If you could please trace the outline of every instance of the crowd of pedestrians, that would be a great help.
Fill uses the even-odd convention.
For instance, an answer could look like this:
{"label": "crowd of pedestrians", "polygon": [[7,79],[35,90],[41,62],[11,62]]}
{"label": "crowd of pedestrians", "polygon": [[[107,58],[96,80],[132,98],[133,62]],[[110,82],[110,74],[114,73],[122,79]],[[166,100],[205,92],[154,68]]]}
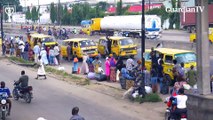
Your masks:
{"label": "crowd of pedestrians", "polygon": [[32,26],[25,27],[21,27],[22,29],[26,29],[28,31],[26,32],[35,31],[39,33],[39,34],[44,33],[42,34],[47,34],[53,36],[57,39],[62,39],[60,40],[67,39],[68,39],[71,34],[81,34],[83,33],[75,28],[71,29],[72,28],[56,28],[55,26],[51,27],[46,28],[48,27],[46,26],[36,26],[36,28],[33,24]]}

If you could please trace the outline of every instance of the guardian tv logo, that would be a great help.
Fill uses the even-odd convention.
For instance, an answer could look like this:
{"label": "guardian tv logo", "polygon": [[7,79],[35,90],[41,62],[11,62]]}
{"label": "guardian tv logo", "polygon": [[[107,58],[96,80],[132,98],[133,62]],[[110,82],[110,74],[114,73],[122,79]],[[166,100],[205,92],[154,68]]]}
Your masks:
{"label": "guardian tv logo", "polygon": [[183,19],[185,22],[185,13],[194,13],[203,12],[205,8],[204,6],[200,6],[188,7],[182,7],[178,8],[178,1],[181,3],[187,2],[189,0],[179,0],[181,1],[177,0],[176,0],[176,4],[174,8],[165,8],[166,10],[166,12],[171,13],[181,13],[182,11],[183,15]]}

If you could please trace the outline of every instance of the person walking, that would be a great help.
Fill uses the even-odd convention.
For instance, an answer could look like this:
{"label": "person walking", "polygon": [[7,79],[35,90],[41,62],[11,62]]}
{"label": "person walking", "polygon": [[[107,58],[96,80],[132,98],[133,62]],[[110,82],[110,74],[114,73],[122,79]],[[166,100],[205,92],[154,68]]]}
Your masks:
{"label": "person walking", "polygon": [[83,60],[81,68],[81,73],[86,74],[84,75],[88,74],[89,70],[88,64],[87,63],[88,55],[84,54],[83,56]]}
{"label": "person walking", "polygon": [[38,61],[39,67],[37,73],[37,77],[34,79],[38,79],[40,77],[44,77],[44,79],[47,79],[46,74],[44,67],[43,62],[41,58],[41,56],[38,57]]}
{"label": "person walking", "polygon": [[105,66],[105,72],[107,79],[108,82],[110,79],[110,62],[108,57],[106,57]]}
{"label": "person walking", "polygon": [[85,120],[83,117],[78,114],[79,112],[79,108],[78,107],[74,107],[72,110],[72,118],[71,116],[70,120]]}
{"label": "person walking", "polygon": [[47,53],[45,49],[42,47],[40,54],[42,60],[44,64],[44,65],[48,65]]}

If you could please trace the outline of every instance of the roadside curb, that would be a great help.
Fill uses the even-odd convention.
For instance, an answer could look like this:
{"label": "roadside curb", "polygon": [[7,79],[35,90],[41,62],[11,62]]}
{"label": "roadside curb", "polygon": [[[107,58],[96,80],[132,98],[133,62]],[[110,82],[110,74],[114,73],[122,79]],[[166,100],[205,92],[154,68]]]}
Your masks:
{"label": "roadside curb", "polygon": [[36,63],[19,63],[13,60],[8,60],[13,63],[21,66],[32,67],[36,65]]}
{"label": "roadside curb", "polygon": [[[107,86],[108,87],[121,91],[123,91],[123,89],[106,84],[102,83],[104,82],[100,82],[96,80],[90,80],[89,78],[89,81],[94,84]],[[14,64],[21,66],[30,67],[32,67],[36,65],[36,63],[19,63],[13,60],[8,60]],[[86,76],[75,74],[69,74],[76,77],[79,77],[83,79],[88,79]],[[49,72],[47,73],[49,77],[50,76],[56,78],[58,77],[53,76],[55,75],[51,73],[53,72]],[[8,57],[0,57],[0,59],[4,59]],[[57,68],[53,67],[52,68],[57,70]],[[63,78],[64,77],[60,78],[63,79]],[[65,70],[64,72],[66,72]]]}

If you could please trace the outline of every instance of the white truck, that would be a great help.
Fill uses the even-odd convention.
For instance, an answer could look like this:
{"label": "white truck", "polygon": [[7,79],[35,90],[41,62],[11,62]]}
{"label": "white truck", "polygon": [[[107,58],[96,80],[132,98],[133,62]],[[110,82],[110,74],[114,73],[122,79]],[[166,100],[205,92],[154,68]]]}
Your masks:
{"label": "white truck", "polygon": [[[86,33],[92,35],[95,33],[105,33],[114,34],[116,33],[124,35],[122,36],[135,37],[140,37],[141,35],[141,24],[142,22],[141,15],[127,15],[125,16],[107,16],[103,18],[93,18],[91,23],[88,27],[83,30]],[[160,37],[161,29],[161,18],[156,15],[145,15],[145,24],[146,38],[156,38]]]}

